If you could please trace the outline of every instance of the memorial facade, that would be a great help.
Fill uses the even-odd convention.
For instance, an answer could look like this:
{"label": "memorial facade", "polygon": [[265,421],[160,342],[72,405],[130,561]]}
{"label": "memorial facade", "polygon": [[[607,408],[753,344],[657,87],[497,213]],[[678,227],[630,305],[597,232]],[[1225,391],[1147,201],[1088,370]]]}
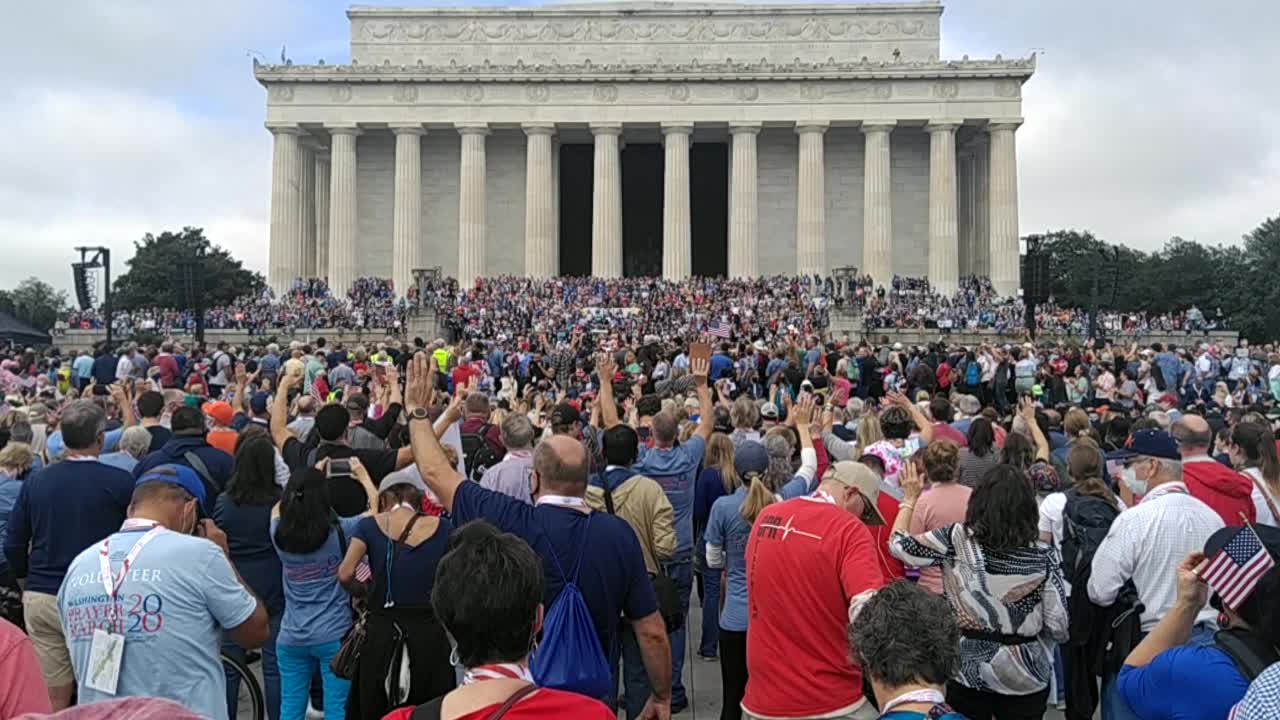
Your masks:
{"label": "memorial facade", "polygon": [[635,3],[483,9],[354,7],[349,10],[352,62],[347,65],[255,64],[255,77],[267,90],[267,128],[273,135],[269,284],[279,292],[299,277],[326,277],[336,290],[363,276],[392,277],[399,292],[410,286],[414,270],[437,267],[464,283],[498,274],[630,276],[821,274],[852,267],[885,284],[895,275],[927,276],[940,292],[953,292],[964,275],[988,275],[1001,295],[1017,292],[1019,280],[1016,132],[1022,121],[1021,86],[1034,73],[1035,59],[940,60],[941,3],[886,4],[782,5]]}

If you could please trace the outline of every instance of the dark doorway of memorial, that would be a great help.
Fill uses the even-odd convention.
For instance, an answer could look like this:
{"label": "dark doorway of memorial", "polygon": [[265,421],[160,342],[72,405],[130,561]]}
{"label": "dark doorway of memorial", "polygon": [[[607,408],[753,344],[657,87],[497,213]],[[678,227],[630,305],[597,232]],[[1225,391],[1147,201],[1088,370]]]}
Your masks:
{"label": "dark doorway of memorial", "polygon": [[565,144],[560,147],[560,225],[559,229],[560,251],[559,274],[566,276],[589,276],[591,272],[593,174],[594,150],[592,144]]}
{"label": "dark doorway of memorial", "polygon": [[727,276],[728,202],[728,145],[724,143],[695,143],[690,148],[690,208],[692,257],[691,270],[694,276]]}
{"label": "dark doorway of memorial", "polygon": [[662,276],[662,236],[663,212],[664,152],[661,144],[627,144],[621,153],[622,171],[623,270],[625,277]]}

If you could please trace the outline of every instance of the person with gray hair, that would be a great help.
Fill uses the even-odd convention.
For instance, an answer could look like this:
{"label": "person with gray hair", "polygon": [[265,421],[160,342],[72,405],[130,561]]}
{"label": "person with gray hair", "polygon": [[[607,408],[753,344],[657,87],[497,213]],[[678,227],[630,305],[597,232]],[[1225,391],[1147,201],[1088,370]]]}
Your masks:
{"label": "person with gray hair", "polygon": [[[1133,433],[1122,450],[1109,454],[1108,460],[1121,460],[1125,465],[1120,480],[1131,494],[1142,498],[1136,505],[1125,496],[1128,509],[1118,515],[1094,555],[1087,590],[1091,602],[1104,607],[1113,604],[1127,583],[1133,582],[1142,608],[1140,622],[1143,633],[1151,632],[1174,605],[1177,595],[1177,577],[1169,568],[1176,568],[1188,554],[1201,550],[1211,535],[1224,526],[1222,518],[1187,490],[1178,446],[1169,434],[1158,430],[1143,430]],[[1104,717],[1134,717],[1116,688],[1116,673],[1107,673],[1102,680],[1102,708]],[[1191,639],[1200,644],[1208,641],[1215,629],[1217,612],[1204,606],[1197,615]]]}
{"label": "person with gray hair", "polygon": [[502,441],[507,449],[506,453],[501,461],[485,470],[480,479],[481,487],[506,495],[527,504],[533,504],[530,480],[533,464],[533,442],[535,434],[533,426],[527,415],[514,413],[504,419],[500,426]]}
{"label": "person with gray hair", "polygon": [[148,453],[153,437],[147,428],[140,426],[131,426],[124,431],[119,444],[119,450],[101,455],[99,459],[102,463],[123,469],[132,473],[141,459]]}
{"label": "person with gray hair", "polygon": [[[44,468],[22,484],[5,532],[4,554],[14,579],[27,578],[23,601],[25,621],[49,689],[50,701],[55,712],[70,705],[75,679],[56,596],[72,561],[82,552],[117,531],[126,516],[135,484],[130,473],[98,461],[105,441],[106,414],[101,406],[89,399],[69,402],[61,416],[61,434],[66,446],[66,460]],[[124,390],[114,385],[112,390],[119,404],[125,404]]]}
{"label": "person with gray hair", "polygon": [[847,637],[852,657],[870,683],[882,717],[892,712],[913,713],[923,717],[947,717],[950,710],[945,704],[945,692],[948,680],[959,670],[961,636],[955,612],[943,597],[904,580],[899,580],[855,599],[851,609]]}

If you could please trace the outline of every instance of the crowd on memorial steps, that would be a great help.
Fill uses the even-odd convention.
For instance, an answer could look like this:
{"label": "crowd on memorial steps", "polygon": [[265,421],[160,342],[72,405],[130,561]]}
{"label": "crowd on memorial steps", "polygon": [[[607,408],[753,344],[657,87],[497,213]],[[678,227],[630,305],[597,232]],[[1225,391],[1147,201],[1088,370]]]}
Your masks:
{"label": "crowd on memorial steps", "polygon": [[[704,278],[673,281],[651,278],[602,279],[579,277],[544,279],[504,276],[479,279],[472,287],[460,287],[453,278],[425,279],[398,297],[389,279],[360,278],[343,298],[332,293],[323,280],[296,280],[289,291],[276,296],[269,290],[227,305],[203,309],[204,329],[236,329],[263,336],[313,329],[379,329],[399,334],[411,313],[432,310],[457,333],[486,340],[538,331],[560,336],[582,326],[593,331],[622,331],[634,335],[683,336],[703,331],[713,322],[731,325],[738,335],[752,335],[755,328],[824,333],[832,310],[860,316],[866,329],[990,330],[1018,335],[1026,326],[1021,298],[997,296],[986,278],[966,277],[953,295],[938,294],[925,279],[895,276],[888,285],[876,286],[869,277],[767,277],[751,280]],[[1097,321],[1104,334],[1129,336],[1168,332],[1200,332],[1217,328],[1219,323],[1194,307],[1184,312],[1155,314],[1103,311]],[[165,308],[137,308],[113,313],[115,334],[193,332],[196,325],[194,311]],[[1085,337],[1089,329],[1087,311],[1048,303],[1037,306],[1034,325],[1040,330]],[[104,328],[100,310],[74,310],[53,330]]]}
{"label": "crowd on memorial steps", "polygon": [[[208,312],[206,327],[368,327],[389,328],[385,340],[359,345],[314,335],[311,341],[202,344],[169,336],[192,322],[180,311],[131,311],[120,331],[151,329],[160,339],[78,352],[7,347],[0,360],[0,718],[234,718],[239,684],[222,657],[258,659],[270,719],[666,718],[698,709],[683,681],[687,658],[719,667],[723,720],[1040,718],[1056,707],[1072,719],[1280,718],[1280,345],[1213,341],[1203,315],[1105,318],[1103,338],[1036,342],[1020,335],[968,346],[948,340],[947,329],[1018,327],[1023,307],[974,277],[945,299],[920,280],[898,278],[882,289],[864,278],[624,279],[493,277],[465,289],[446,279],[424,282],[402,301],[387,281],[362,280],[340,301],[319,280]],[[917,345],[830,336],[829,316],[848,308],[871,327],[930,327],[938,339]],[[447,337],[406,337],[394,325],[421,306],[435,310]],[[1083,332],[1082,312],[1046,306],[1037,325]],[[1154,330],[1184,330],[1185,344],[1142,341]],[[93,326],[97,316],[81,312],[67,324]]]}

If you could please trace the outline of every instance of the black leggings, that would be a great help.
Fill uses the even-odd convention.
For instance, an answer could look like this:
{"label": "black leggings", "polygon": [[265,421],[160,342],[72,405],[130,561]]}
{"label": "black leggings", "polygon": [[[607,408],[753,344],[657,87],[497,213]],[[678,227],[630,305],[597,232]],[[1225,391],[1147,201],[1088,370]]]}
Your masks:
{"label": "black leggings", "polygon": [[1048,687],[1039,692],[1028,695],[1005,695],[987,691],[975,690],[953,680],[948,682],[946,698],[948,704],[956,711],[971,720],[1041,720],[1047,708]]}
{"label": "black leggings", "polygon": [[748,678],[747,660],[746,655],[747,633],[727,630],[721,628],[719,637],[720,647],[720,662],[722,678],[722,704],[721,720],[742,720],[741,702],[744,696]]}

